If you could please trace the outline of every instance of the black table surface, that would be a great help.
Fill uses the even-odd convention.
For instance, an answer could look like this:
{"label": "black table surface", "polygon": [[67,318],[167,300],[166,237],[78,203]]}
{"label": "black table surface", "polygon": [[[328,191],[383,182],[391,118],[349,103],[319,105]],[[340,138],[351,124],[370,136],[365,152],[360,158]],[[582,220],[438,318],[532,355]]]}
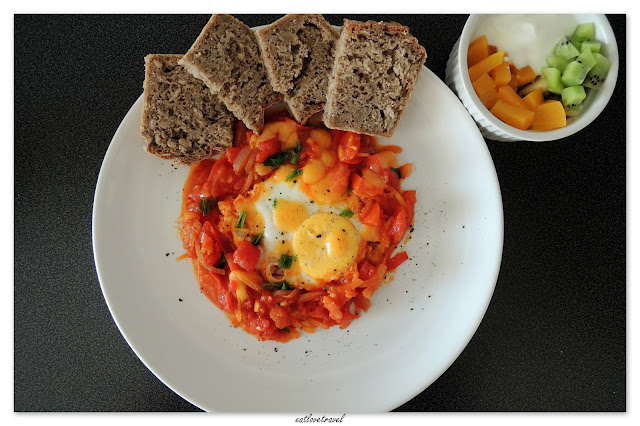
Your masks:
{"label": "black table surface", "polygon": [[[92,202],[101,163],[118,125],[141,93],[144,73],[143,57],[149,53],[185,53],[208,19],[208,15],[15,15],[14,20],[15,109],[14,170],[14,411],[199,411],[156,378],[133,353],[113,321],[102,294],[95,269],[91,237]],[[492,301],[474,337],[453,365],[434,384],[395,410],[402,412],[455,411],[563,412],[626,411],[626,74],[625,69],[626,15],[609,15],[620,53],[620,69],[614,94],[603,113],[589,126],[573,136],[551,143],[508,143],[486,140],[498,174],[504,207],[504,248],[500,272]],[[468,15],[348,15],[355,19],[394,20],[408,26],[428,52],[426,66],[444,81],[446,60],[466,21]],[[250,26],[268,24],[282,15],[237,16]],[[345,16],[327,15],[328,21],[339,26]]]}

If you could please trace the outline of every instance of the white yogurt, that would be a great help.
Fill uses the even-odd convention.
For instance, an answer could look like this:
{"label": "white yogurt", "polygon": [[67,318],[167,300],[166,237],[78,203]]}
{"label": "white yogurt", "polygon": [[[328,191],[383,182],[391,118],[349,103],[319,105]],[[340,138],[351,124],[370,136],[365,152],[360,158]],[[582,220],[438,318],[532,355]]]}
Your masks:
{"label": "white yogurt", "polygon": [[522,15],[485,15],[478,25],[471,40],[483,35],[487,35],[488,43],[508,53],[509,61],[519,68],[529,65],[540,75],[542,68],[548,66],[545,61],[546,56],[551,56],[555,45],[561,38],[572,34],[578,22],[574,15],[548,15],[538,14]]}

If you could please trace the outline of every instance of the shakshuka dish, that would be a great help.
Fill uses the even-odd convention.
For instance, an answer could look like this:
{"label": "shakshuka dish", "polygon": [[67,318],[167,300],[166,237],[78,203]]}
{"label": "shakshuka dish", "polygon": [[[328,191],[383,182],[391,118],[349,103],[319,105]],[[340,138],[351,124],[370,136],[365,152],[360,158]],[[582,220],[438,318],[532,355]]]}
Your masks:
{"label": "shakshuka dish", "polygon": [[286,341],[300,336],[300,332],[314,332],[317,328],[346,327],[371,305],[370,299],[388,275],[408,259],[407,253],[398,249],[409,238],[416,200],[416,190],[402,190],[402,182],[411,172],[413,164],[399,164],[396,156],[401,150],[398,146],[381,146],[374,137],[351,132],[328,129],[321,125],[300,125],[283,111],[268,117],[261,134],[250,131],[239,121],[235,124],[233,145],[215,159],[208,159],[192,165],[185,185],[180,220],[180,233],[186,252],[179,259],[191,258],[201,291],[226,315],[233,326],[240,327],[260,340]]}

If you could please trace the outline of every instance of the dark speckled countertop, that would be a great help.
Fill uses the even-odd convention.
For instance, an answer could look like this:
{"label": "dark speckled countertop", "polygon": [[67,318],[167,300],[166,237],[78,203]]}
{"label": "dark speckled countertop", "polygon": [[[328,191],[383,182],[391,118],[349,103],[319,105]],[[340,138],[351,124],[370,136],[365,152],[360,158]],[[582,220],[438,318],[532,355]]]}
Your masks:
{"label": "dark speckled countertop", "polygon": [[[14,411],[199,411],[157,379],[132,352],[116,326],[103,299],[94,264],[91,237],[92,202],[102,160],[117,127],[142,90],[144,54],[159,52],[185,52],[206,22],[209,16],[155,15],[15,15],[15,27],[15,210]],[[618,83],[609,105],[593,124],[574,136],[552,143],[503,143],[486,140],[500,180],[504,209],[505,238],[502,264],[493,299],[475,336],[454,364],[425,391],[396,409],[401,412],[440,411],[626,411],[626,15],[609,15],[621,55]],[[463,27],[468,15],[348,16],[358,19],[393,20],[407,25],[428,51],[426,66],[443,80],[448,56]],[[280,15],[237,16],[250,26],[270,23]],[[343,16],[326,16],[332,23],[340,26]]]}

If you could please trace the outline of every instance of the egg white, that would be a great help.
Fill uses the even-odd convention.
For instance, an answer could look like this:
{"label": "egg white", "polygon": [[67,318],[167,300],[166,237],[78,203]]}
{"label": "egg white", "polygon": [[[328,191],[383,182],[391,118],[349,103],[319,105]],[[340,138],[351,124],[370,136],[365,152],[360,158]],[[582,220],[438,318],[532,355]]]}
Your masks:
{"label": "egg white", "polygon": [[[323,204],[317,203],[299,189],[294,182],[275,182],[267,180],[254,186],[254,192],[260,195],[255,198],[254,207],[261,216],[264,222],[264,228],[262,240],[262,252],[259,265],[276,250],[277,245],[285,241],[292,242],[295,230],[288,231],[279,227],[276,221],[274,203],[286,201],[298,202],[304,205],[307,211],[307,218],[321,212],[332,213],[338,215],[349,207],[345,203]],[[358,234],[362,233],[364,226],[355,214],[347,219],[352,223]],[[317,284],[316,280],[301,271],[301,281]]]}

